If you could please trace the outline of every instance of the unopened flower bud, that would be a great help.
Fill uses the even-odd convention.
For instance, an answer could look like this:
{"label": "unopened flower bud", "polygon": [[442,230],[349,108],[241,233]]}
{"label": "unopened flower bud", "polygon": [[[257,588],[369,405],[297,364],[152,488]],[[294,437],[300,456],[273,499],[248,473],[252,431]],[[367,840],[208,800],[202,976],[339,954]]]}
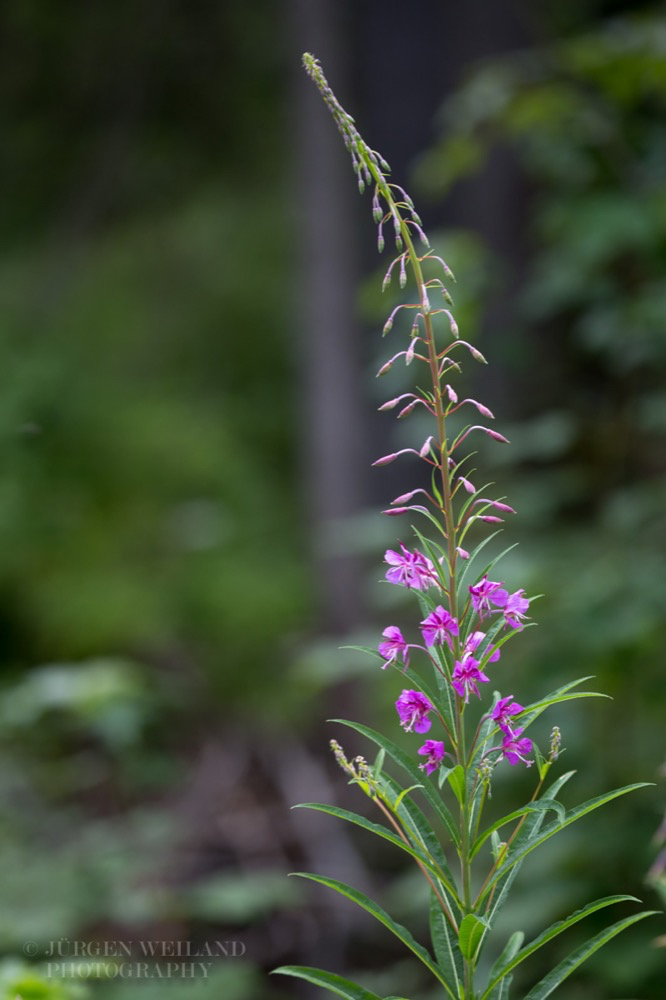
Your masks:
{"label": "unopened flower bud", "polygon": [[390,410],[394,408],[400,401],[413,395],[414,394],[408,393],[404,393],[399,396],[388,401],[381,405],[378,409],[379,412]]}
{"label": "unopened flower bud", "polygon": [[406,284],[407,280],[406,269],[406,262],[407,256],[406,254],[402,256],[399,277],[399,282],[400,288],[404,288]]}
{"label": "unopened flower bud", "polygon": [[393,453],[382,457],[373,462],[371,466],[380,466],[388,464],[394,461],[398,457],[397,453]]}
{"label": "unopened flower bud", "polygon": [[561,745],[561,733],[559,727],[554,726],[551,733],[550,752],[550,761],[555,761],[558,759]]}
{"label": "unopened flower bud", "polygon": [[487,434],[496,440],[500,442],[510,444],[509,440],[501,434],[491,429],[483,428]]}
{"label": "unopened flower bud", "polygon": [[489,419],[494,419],[494,415],[489,408],[473,399],[469,398],[464,400],[465,403],[469,403],[476,407],[480,414],[485,417]]}
{"label": "unopened flower bud", "polygon": [[451,332],[454,338],[457,339],[459,338],[459,331],[457,323],[452,315],[449,310],[444,310],[447,315],[449,319]]}
{"label": "unopened flower bud", "polygon": [[420,401],[419,398],[414,400],[408,404],[397,414],[397,418],[400,419],[406,416],[413,411],[416,406]]}
{"label": "unopened flower bud", "polygon": [[421,458],[427,457],[430,452],[432,443],[434,439],[433,436],[429,436],[424,443],[420,449],[419,454]]}

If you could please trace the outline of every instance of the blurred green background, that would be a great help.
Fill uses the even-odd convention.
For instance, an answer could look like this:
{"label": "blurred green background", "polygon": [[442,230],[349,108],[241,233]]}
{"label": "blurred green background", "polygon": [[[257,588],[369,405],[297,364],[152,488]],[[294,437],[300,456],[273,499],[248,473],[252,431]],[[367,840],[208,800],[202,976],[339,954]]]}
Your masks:
{"label": "blurred green background", "polygon": [[[0,449],[0,647],[0,998],[171,998],[254,1000],[319,995],[265,973],[284,962],[320,965],[360,978],[370,989],[435,1000],[390,938],[345,904],[285,877],[292,869],[309,868],[355,883],[420,930],[423,889],[400,861],[326,818],[288,809],[297,800],[356,802],[327,757],[328,717],[344,714],[392,727],[398,683],[338,646],[366,641],[414,613],[381,579],[381,555],[396,533],[375,511],[404,488],[408,467],[368,471],[372,459],[420,431],[374,414],[389,382],[402,392],[399,373],[377,388],[372,374],[394,348],[377,336],[385,314],[368,199],[361,200],[333,124],[299,68],[301,51],[313,50],[370,144],[385,154],[456,273],[459,327],[484,350],[492,366],[466,373],[468,391],[492,406],[513,447],[484,449],[480,460],[520,512],[506,538],[521,543],[504,564],[511,585],[545,595],[534,608],[540,627],[525,633],[502,660],[502,687],[523,701],[584,673],[614,699],[559,713],[568,768],[577,768],[569,803],[641,778],[658,783],[563,835],[560,847],[526,867],[505,922],[533,933],[595,895],[631,891],[655,907],[664,884],[656,834],[664,808],[664,608],[666,600],[666,12],[662,6],[616,2],[470,3],[456,10],[442,0],[131,1],[86,4],[5,0],[0,16],[5,141],[0,148]],[[569,1000],[664,1000],[663,917],[621,938],[566,990]],[[47,951],[88,962],[103,942],[131,942],[133,963],[150,942],[225,943],[206,975],[162,981],[49,974]],[[495,792],[496,809],[525,788],[512,771]],[[541,974],[535,960],[518,991]]]}

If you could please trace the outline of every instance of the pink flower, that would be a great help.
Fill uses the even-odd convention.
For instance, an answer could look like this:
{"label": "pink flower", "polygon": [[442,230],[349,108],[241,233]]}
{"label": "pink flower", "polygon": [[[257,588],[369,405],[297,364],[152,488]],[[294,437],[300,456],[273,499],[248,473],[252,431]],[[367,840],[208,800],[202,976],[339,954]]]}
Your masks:
{"label": "pink flower", "polygon": [[421,553],[416,550],[411,552],[401,543],[402,555],[392,550],[387,550],[385,554],[385,560],[390,566],[385,575],[387,580],[392,583],[404,586],[409,589],[424,590],[432,586],[440,586],[434,564]]}
{"label": "pink flower", "polygon": [[418,765],[420,769],[425,770],[428,776],[440,766],[444,756],[444,744],[442,741],[430,740],[426,740],[423,746],[419,748],[418,753],[420,755],[427,756],[427,760],[422,764]]}
{"label": "pink flower", "polygon": [[530,753],[532,749],[532,741],[528,738],[519,738],[523,731],[521,727],[514,731],[505,735],[502,745],[502,751],[504,756],[508,761],[510,765],[515,766],[521,761],[529,767],[533,762],[526,758],[526,754]]}
{"label": "pink flower", "polygon": [[409,662],[409,647],[404,638],[399,628],[394,626],[389,626],[382,633],[386,641],[379,644],[378,648],[379,654],[387,661],[382,664],[382,669],[385,669],[388,664],[393,663],[397,664],[400,657],[406,667]]}
{"label": "pink flower", "polygon": [[512,700],[512,695],[499,700],[492,711],[491,716],[501,730],[508,735],[514,735],[510,725],[511,718],[523,711],[523,706]]}
{"label": "pink flower", "polygon": [[503,607],[508,598],[508,592],[504,589],[501,582],[495,582],[487,580],[487,575],[486,575],[475,585],[470,585],[469,590],[471,595],[474,608],[481,619],[492,612],[491,603],[497,607]]}
{"label": "pink flower", "polygon": [[425,695],[418,691],[405,689],[395,703],[401,724],[407,732],[412,730],[421,734],[427,732],[431,727],[431,723],[426,714],[433,709],[433,705]]}
{"label": "pink flower", "polygon": [[[465,644],[464,651],[464,656],[474,654],[486,636],[486,632],[476,631],[468,637]],[[483,655],[490,653],[487,662],[493,663],[498,661],[500,657],[500,650],[497,648],[488,647]]]}
{"label": "pink flower", "polygon": [[434,610],[420,624],[424,640],[427,646],[441,645],[445,642],[451,647],[450,635],[458,635],[459,631],[457,620],[451,616],[449,612],[440,605]]}
{"label": "pink flower", "polygon": [[508,596],[503,606],[505,621],[511,628],[518,629],[522,628],[521,620],[527,617],[525,613],[529,607],[529,599],[523,597],[524,589],[521,589]]}
{"label": "pink flower", "polygon": [[470,654],[466,654],[461,661],[456,661],[452,678],[452,685],[460,697],[464,698],[466,704],[468,703],[470,691],[480,697],[480,695],[477,685],[478,682],[489,682],[489,679],[480,669],[479,661],[473,658]]}

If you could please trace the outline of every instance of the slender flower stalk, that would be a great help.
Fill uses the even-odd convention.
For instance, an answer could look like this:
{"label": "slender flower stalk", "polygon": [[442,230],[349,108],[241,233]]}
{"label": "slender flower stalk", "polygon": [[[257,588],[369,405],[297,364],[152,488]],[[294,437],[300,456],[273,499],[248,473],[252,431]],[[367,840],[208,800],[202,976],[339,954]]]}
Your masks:
{"label": "slender flower stalk", "polygon": [[[342,893],[373,915],[413,951],[451,1000],[508,1000],[512,970],[546,943],[591,912],[632,897],[614,896],[591,904],[550,928],[523,949],[521,932],[512,936],[484,982],[478,961],[492,934],[495,918],[525,857],[573,822],[638,784],[605,794],[567,812],[556,796],[574,773],[564,773],[547,786],[547,775],[562,754],[560,728],[553,727],[547,757],[527,731],[546,709],[573,698],[596,696],[596,692],[575,690],[581,681],[570,683],[527,707],[494,689],[502,680],[497,665],[506,644],[533,624],[524,587],[513,591],[493,575],[501,555],[479,570],[479,555],[514,508],[502,497],[489,496],[489,486],[475,487],[464,450],[469,435],[483,434],[497,444],[508,444],[507,437],[484,424],[467,424],[451,438],[448,423],[452,414],[472,412],[488,422],[495,418],[489,408],[474,398],[461,398],[454,382],[466,360],[449,356],[460,348],[475,362],[486,363],[478,349],[460,336],[446,282],[454,276],[446,263],[431,250],[415,207],[403,188],[391,182],[388,163],[364,143],[353,120],[338,103],[315,57],[304,55],[304,65],[331,112],[351,156],[360,191],[372,188],[372,210],[380,253],[391,240],[396,252],[385,273],[384,290],[396,279],[409,298],[392,309],[382,331],[386,337],[409,316],[408,344],[378,370],[381,377],[396,364],[414,365],[418,387],[388,400],[378,408],[405,419],[417,407],[431,415],[432,428],[424,443],[380,457],[373,464],[379,468],[409,455],[426,465],[431,487],[411,486],[387,506],[386,515],[414,517],[413,538],[385,551],[386,581],[407,591],[419,605],[413,630],[423,642],[411,642],[396,625],[387,625],[375,650],[383,667],[401,674],[395,709],[409,747],[355,723],[340,721],[365,735],[380,751],[372,767],[361,757],[350,763],[336,742],[333,751],[345,774],[376,804],[389,824],[384,833],[359,815],[321,804],[308,804],[384,836],[416,862],[431,893],[430,925],[434,955],[427,951],[373,901],[345,884],[317,875],[305,875]],[[483,822],[497,767],[509,770],[523,766],[535,775],[535,788],[527,804],[502,818]],[[583,960],[622,930],[649,913],[627,915],[558,966],[529,992],[525,1000],[544,1000]],[[301,977],[350,999],[382,1000],[350,981],[325,971],[292,965],[278,971]],[[386,758],[409,777],[405,788],[385,768]],[[472,552],[462,546],[470,532],[480,535]],[[424,519],[432,537],[421,533]]]}

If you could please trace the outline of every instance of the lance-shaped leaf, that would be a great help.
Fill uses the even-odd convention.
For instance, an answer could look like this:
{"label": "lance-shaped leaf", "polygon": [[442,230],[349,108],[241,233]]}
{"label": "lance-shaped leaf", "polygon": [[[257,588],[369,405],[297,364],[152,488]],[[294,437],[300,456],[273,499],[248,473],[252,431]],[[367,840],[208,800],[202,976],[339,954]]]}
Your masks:
{"label": "lance-shaped leaf", "polygon": [[[494,979],[500,969],[506,966],[510,960],[514,957],[522,945],[524,938],[524,933],[521,931],[516,931],[511,936],[502,952],[491,969],[490,975],[490,979]],[[513,977],[511,973],[506,973],[492,991],[489,993],[488,1000],[507,1000],[510,986]]]}
{"label": "lance-shaped leaf", "polygon": [[[317,803],[301,803],[293,808],[304,808],[319,811],[354,824],[386,840],[421,863],[429,872],[444,883],[449,891],[455,892],[446,875],[432,860],[426,853],[413,847],[383,825],[371,821],[361,815],[354,812],[327,804]],[[403,796],[410,790],[405,790],[402,794]]]}
{"label": "lance-shaped leaf", "polygon": [[352,901],[372,915],[410,949],[422,963],[445,988],[451,997],[457,1000],[443,974],[425,947],[416,941],[409,930],[395,921],[381,906],[361,892],[341,881],[309,873],[298,872],[294,874],[331,888]]}
{"label": "lance-shaped leaf", "polygon": [[474,961],[481,941],[485,931],[489,929],[488,921],[469,912],[464,918],[460,925],[459,940],[459,946],[463,957],[470,961]]}
{"label": "lance-shaped leaf", "polygon": [[438,964],[450,985],[456,997],[460,994],[464,976],[463,961],[456,935],[446,919],[435,895],[431,892],[430,915],[430,930],[433,947]]}
{"label": "lance-shaped leaf", "polygon": [[479,1000],[489,1000],[494,987],[509,973],[544,945],[590,914],[615,903],[627,901],[640,902],[636,897],[625,895],[615,895],[597,900],[580,909],[564,920],[554,923],[541,934],[502,965],[492,972],[489,984]]}
{"label": "lance-shaped leaf", "polygon": [[573,688],[593,678],[593,674],[568,683],[564,685],[542,699],[526,707],[516,719],[524,729],[528,726],[547,708],[557,703],[584,697],[611,697],[603,693],[586,691],[567,694]]}
{"label": "lance-shaped leaf", "polygon": [[544,1000],[570,975],[593,954],[609,941],[631,925],[649,916],[656,914],[660,911],[645,911],[619,921],[589,940],[574,951],[539,982],[526,996],[523,1000]]}
{"label": "lance-shaped leaf", "polygon": [[[384,749],[388,755],[408,773],[416,783],[420,783],[424,777],[416,763],[391,740],[379,733],[361,724],[341,719],[329,720],[349,727],[364,735],[378,746]],[[460,842],[460,835],[450,812],[440,797],[430,783],[426,783],[423,787],[423,793],[439,817],[443,822],[453,842],[458,846]]]}
{"label": "lance-shaped leaf", "polygon": [[565,823],[566,813],[563,805],[553,798],[540,798],[505,816],[495,822],[481,834],[473,844],[470,856],[472,860],[489,837],[503,826],[520,818],[528,812],[540,812],[552,809],[557,812],[560,824]]}
{"label": "lance-shaped leaf", "polygon": [[[486,908],[486,916],[491,926],[509,894],[514,881],[523,865],[521,860],[515,866],[498,879],[496,886],[492,889]],[[543,824],[545,812],[528,814],[527,815],[514,842],[514,850],[537,837]],[[575,773],[573,770],[560,776],[544,794],[542,798],[554,798],[565,784]]]}
{"label": "lance-shaped leaf", "polygon": [[273,974],[287,975],[302,979],[328,990],[332,993],[350,1000],[382,1000],[382,998],[351,981],[329,972],[315,968],[300,966],[284,966],[273,970]]}
{"label": "lance-shaped leaf", "polygon": [[457,765],[448,773],[448,781],[459,803],[463,806],[465,791],[465,773],[462,765]]}
{"label": "lance-shaped leaf", "polygon": [[518,850],[514,850],[509,857],[490,880],[489,880],[479,901],[485,899],[493,887],[503,875],[530,853],[553,836],[594,810],[618,797],[643,787],[647,787],[650,783],[642,782],[632,784],[589,800],[571,811],[563,823],[557,822],[551,824],[537,837],[532,839],[524,846]]}
{"label": "lance-shaped leaf", "polygon": [[465,579],[470,574],[472,566],[476,558],[485,546],[501,533],[500,529],[487,536],[480,542],[476,546],[471,552],[468,559],[464,561],[464,565],[461,571],[458,575],[458,596],[459,602],[462,606],[469,597],[469,592],[465,588]]}
{"label": "lance-shaped leaf", "polygon": [[[437,878],[437,887],[446,900],[451,913],[455,915],[462,913],[462,905],[455,887],[455,881],[440,843],[430,823],[422,811],[408,796],[401,801],[396,813],[414,847],[424,853],[435,867],[444,873],[445,879]],[[380,785],[381,791],[391,800],[396,801],[401,791],[400,786],[387,776],[383,774]]]}

